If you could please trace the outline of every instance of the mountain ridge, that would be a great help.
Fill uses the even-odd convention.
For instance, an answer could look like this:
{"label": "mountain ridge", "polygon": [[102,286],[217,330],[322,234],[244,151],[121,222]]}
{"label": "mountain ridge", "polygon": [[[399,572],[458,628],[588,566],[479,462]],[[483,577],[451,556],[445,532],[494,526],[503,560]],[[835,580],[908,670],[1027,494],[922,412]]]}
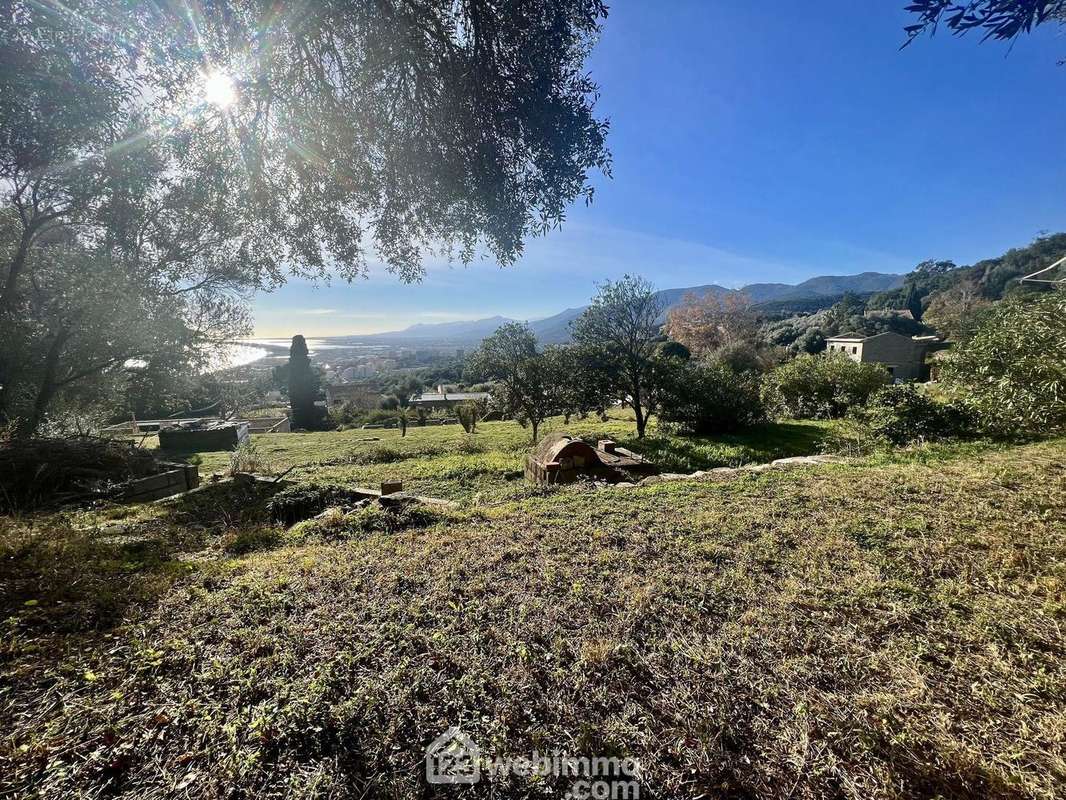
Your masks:
{"label": "mountain ridge", "polygon": [[[704,295],[713,292],[721,297],[733,294],[747,294],[755,304],[791,300],[814,299],[821,297],[833,297],[849,292],[865,294],[898,288],[903,282],[903,274],[867,272],[851,275],[834,275],[816,276],[797,284],[769,283],[752,283],[735,290],[715,284],[659,290],[657,294],[667,310],[676,305],[688,294]],[[401,330],[362,336],[328,337],[388,342],[408,341],[415,342],[434,342],[459,345],[475,345],[503,325],[517,320],[499,315],[479,319],[437,323],[417,323]],[[551,316],[526,322],[542,344],[562,343],[569,339],[569,326],[588,306],[568,308]]]}

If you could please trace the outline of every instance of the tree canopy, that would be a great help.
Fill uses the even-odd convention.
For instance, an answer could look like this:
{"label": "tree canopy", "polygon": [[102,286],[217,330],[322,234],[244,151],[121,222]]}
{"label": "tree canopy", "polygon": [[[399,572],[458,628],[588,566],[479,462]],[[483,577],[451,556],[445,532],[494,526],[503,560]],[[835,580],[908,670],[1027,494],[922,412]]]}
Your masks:
{"label": "tree canopy", "polygon": [[1012,40],[1022,33],[1028,33],[1041,24],[1066,21],[1066,0],[961,0],[912,0],[905,9],[918,17],[917,22],[905,27],[909,43],[922,34],[935,32],[942,25],[956,34],[963,34],[973,31],[982,31],[985,39]]}
{"label": "tree canopy", "polygon": [[[22,327],[39,332],[26,353],[0,357],[0,383],[30,393],[36,380],[21,368],[58,342],[62,327],[35,320],[28,296],[45,249],[67,249],[102,265],[132,290],[139,304],[181,305],[177,319],[196,322],[186,343],[195,350],[234,334],[248,291],[276,287],[290,276],[355,278],[377,260],[406,281],[420,278],[425,258],[436,253],[468,261],[485,252],[505,265],[520,257],[524,240],[561,223],[572,200],[591,197],[589,170],[609,171],[605,122],[594,116],[597,89],[583,67],[607,11],[601,0],[469,0],[325,0],[311,4],[278,4],[252,0],[226,0],[199,5],[132,3],[125,0],[77,0],[61,5],[15,0],[0,9],[0,174],[4,202],[13,215],[0,266],[0,328],[5,335]],[[133,353],[116,346],[111,360],[120,364]],[[17,412],[0,404],[0,422]]]}
{"label": "tree canopy", "polygon": [[947,385],[959,391],[961,400],[974,410],[983,428],[993,433],[1012,434],[1019,432],[1041,434],[1066,428],[1066,290],[1058,289],[1035,296],[1015,296],[995,305],[983,314],[970,338],[949,353],[944,365],[944,378]]}
{"label": "tree canopy", "polygon": [[536,337],[526,324],[514,322],[503,325],[492,335],[483,340],[480,347],[471,357],[469,367],[471,374],[497,381],[492,398],[503,413],[531,426],[532,442],[536,443],[541,423],[560,409],[560,391],[552,360],[537,349]]}

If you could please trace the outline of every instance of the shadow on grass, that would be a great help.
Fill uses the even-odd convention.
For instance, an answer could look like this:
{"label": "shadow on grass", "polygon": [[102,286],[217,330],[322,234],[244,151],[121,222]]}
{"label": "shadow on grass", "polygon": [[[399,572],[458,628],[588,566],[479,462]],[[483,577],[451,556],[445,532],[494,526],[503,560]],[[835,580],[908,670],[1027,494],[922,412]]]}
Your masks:
{"label": "shadow on grass", "polygon": [[166,511],[165,516],[172,522],[208,529],[231,527],[242,525],[264,523],[269,521],[266,505],[271,497],[287,485],[282,482],[275,484],[258,481],[250,484],[242,484],[231,480],[214,484],[207,484],[196,490],[176,497],[161,504]]}
{"label": "shadow on grass", "polygon": [[664,472],[690,472],[718,467],[767,462],[774,459],[818,453],[820,445],[829,438],[831,429],[828,425],[794,422],[765,423],[739,432],[706,436],[652,436],[641,440],[634,437],[626,440],[621,444],[657,464]]}
{"label": "shadow on grass", "polygon": [[90,527],[77,526],[70,515],[46,514],[0,519],[0,618],[15,619],[21,632],[64,633],[106,630],[121,622],[132,607],[150,605],[167,591],[177,579],[197,570],[214,568],[209,562],[182,560],[180,554],[199,551],[217,541],[223,543],[267,526],[266,502],[282,485],[257,484],[244,486],[229,482],[208,486],[152,506],[137,506],[130,518]]}

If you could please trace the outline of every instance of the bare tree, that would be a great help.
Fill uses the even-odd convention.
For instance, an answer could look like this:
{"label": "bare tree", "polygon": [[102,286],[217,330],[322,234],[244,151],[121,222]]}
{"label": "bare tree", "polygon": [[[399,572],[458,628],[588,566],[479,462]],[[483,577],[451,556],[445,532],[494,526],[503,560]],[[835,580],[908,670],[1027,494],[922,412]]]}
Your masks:
{"label": "bare tree", "polygon": [[643,438],[649,417],[655,406],[655,360],[663,303],[653,286],[642,277],[626,275],[618,281],[603,284],[591,304],[572,325],[572,337],[577,344],[600,354],[615,387],[634,410],[638,437]]}
{"label": "bare tree", "polygon": [[757,341],[759,317],[749,297],[745,294],[734,292],[721,296],[713,292],[707,292],[702,295],[687,293],[681,303],[668,312],[665,330],[670,337],[684,345],[697,356],[715,352],[721,348],[743,343],[753,344]]}

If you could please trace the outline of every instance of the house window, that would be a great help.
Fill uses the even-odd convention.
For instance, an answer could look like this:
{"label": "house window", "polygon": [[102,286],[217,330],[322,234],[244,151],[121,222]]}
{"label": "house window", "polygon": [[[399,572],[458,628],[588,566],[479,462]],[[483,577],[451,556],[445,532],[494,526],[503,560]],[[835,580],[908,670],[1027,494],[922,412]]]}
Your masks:
{"label": "house window", "polygon": [[853,346],[852,348],[852,352],[853,354],[857,354],[858,349],[857,346]]}

